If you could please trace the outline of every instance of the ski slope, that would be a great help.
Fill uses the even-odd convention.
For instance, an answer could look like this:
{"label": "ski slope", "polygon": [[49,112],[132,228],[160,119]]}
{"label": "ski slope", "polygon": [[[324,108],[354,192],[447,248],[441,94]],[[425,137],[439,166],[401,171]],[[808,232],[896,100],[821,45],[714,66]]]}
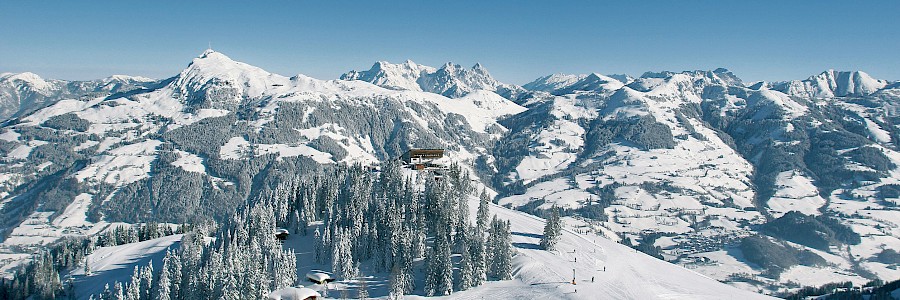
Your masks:
{"label": "ski slope", "polygon": [[155,270],[159,270],[167,250],[177,248],[180,244],[183,234],[176,234],[146,241],[96,249],[87,257],[90,273],[86,275],[82,264],[77,268],[73,270],[68,274],[75,281],[76,299],[89,299],[91,295],[96,295],[102,292],[107,283],[112,288],[117,280],[126,282],[130,279],[135,266],[144,267],[152,262]]}
{"label": "ski slope", "polygon": [[[496,293],[507,299],[561,298],[568,299],[766,299],[770,297],[736,288],[719,282],[695,272],[654,258],[600,236],[578,234],[566,227],[555,251],[551,252],[540,249],[539,244],[544,225],[543,219],[524,213],[492,205],[491,213],[511,222],[512,242],[518,253],[514,258],[514,280],[505,287],[491,284],[464,292],[455,293],[447,298],[466,299],[486,297],[497,298]],[[575,285],[571,284],[573,267],[575,271]],[[477,209],[477,204],[471,204],[470,208]]]}

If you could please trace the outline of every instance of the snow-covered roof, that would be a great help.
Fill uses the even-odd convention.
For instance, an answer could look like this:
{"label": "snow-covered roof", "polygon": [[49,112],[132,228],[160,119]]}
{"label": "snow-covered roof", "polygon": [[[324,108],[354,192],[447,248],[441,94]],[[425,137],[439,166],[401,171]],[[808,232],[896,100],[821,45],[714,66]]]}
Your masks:
{"label": "snow-covered roof", "polygon": [[306,275],[307,278],[315,281],[320,283],[323,282],[333,280],[333,278],[331,274],[327,272],[316,270],[315,270],[308,272]]}
{"label": "snow-covered roof", "polygon": [[286,287],[272,292],[267,295],[268,298],[274,300],[294,300],[315,299],[323,297],[318,292],[308,288],[302,287],[299,288],[295,287]]}

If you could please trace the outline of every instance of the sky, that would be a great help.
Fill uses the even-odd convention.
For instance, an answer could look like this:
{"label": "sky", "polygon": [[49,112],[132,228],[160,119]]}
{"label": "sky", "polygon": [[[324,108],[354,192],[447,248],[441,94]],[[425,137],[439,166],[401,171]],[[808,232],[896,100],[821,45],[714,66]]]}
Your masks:
{"label": "sky", "polygon": [[77,80],[96,79],[118,74],[163,78],[174,76],[211,44],[212,48],[233,58],[285,76],[303,74],[322,79],[335,79],[348,70],[368,70],[375,61],[402,62],[409,59],[424,65],[439,66],[448,61],[469,67],[480,61],[499,81],[521,84],[551,73],[583,74],[588,73],[639,75],[646,71],[709,70],[724,66],[746,81],[803,79],[828,69],[865,71],[879,79],[900,80],[900,22],[896,14],[900,9],[900,1],[698,1],[549,1],[394,1],[390,3],[353,1],[27,1],[4,0],[0,2],[0,72],[33,72],[46,78]]}

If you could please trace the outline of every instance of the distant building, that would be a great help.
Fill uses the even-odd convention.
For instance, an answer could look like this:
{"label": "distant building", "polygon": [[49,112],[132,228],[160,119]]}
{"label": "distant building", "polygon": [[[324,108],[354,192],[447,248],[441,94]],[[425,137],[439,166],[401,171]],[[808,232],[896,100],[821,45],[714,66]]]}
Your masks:
{"label": "distant building", "polygon": [[328,282],[335,281],[331,273],[319,270],[312,270],[306,274],[307,279],[312,282],[318,284],[323,284]]}
{"label": "distant building", "polygon": [[279,228],[278,230],[277,228],[275,235],[277,239],[283,241],[287,239],[289,235],[289,231],[288,230],[283,228]]}
{"label": "distant building", "polygon": [[436,169],[444,169],[445,167],[436,163],[437,160],[443,158],[444,154],[444,149],[410,149],[400,158],[409,168],[417,170]]}

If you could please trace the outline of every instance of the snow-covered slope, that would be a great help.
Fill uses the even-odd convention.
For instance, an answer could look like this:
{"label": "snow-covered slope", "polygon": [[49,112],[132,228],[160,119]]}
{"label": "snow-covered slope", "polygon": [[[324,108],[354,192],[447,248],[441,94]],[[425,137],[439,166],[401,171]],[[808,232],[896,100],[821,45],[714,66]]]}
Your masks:
{"label": "snow-covered slope", "polygon": [[[490,211],[501,219],[510,220],[513,242],[517,249],[517,254],[514,259],[514,276],[517,284],[502,292],[491,290],[491,286],[481,287],[453,296],[463,299],[480,295],[509,294],[527,298],[602,299],[768,299],[769,297],[729,286],[684,268],[661,261],[593,233],[581,234],[565,228],[556,251],[549,252],[541,249],[539,245],[544,225],[544,220],[527,214],[494,206]],[[576,285],[571,285],[573,268]],[[483,293],[479,289],[488,290]]]}

